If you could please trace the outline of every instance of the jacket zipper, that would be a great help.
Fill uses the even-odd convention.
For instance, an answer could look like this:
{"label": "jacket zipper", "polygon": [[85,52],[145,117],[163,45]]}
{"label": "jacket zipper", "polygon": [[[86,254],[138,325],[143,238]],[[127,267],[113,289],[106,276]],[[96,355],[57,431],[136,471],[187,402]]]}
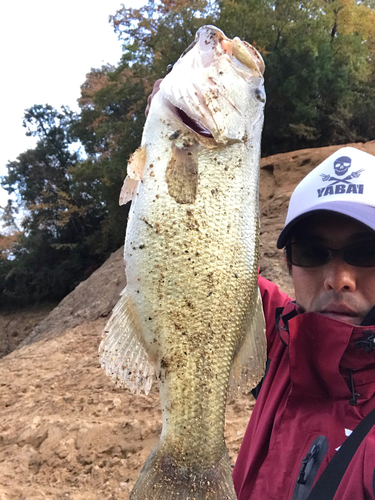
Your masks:
{"label": "jacket zipper", "polygon": [[318,436],[313,442],[308,452],[302,461],[302,464],[298,476],[293,494],[292,500],[306,500],[310,492],[317,473],[325,455],[328,449],[328,439],[324,436]]}

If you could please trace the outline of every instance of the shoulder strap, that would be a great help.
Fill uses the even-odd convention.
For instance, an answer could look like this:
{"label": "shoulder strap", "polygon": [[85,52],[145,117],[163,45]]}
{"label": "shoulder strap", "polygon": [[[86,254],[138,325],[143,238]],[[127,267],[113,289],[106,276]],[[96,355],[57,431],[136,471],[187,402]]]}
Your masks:
{"label": "shoulder strap", "polygon": [[359,423],[352,433],[344,442],[324,471],[318,480],[307,499],[308,500],[333,500],[339,485],[346,470],[354,455],[361,443],[375,424],[375,408]]}

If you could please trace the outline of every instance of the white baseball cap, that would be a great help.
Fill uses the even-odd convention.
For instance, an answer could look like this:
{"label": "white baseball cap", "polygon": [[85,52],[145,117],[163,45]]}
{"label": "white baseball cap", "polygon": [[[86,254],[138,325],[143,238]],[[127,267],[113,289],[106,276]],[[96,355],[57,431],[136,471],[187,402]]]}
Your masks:
{"label": "white baseball cap", "polygon": [[297,222],[316,211],[325,210],[341,213],[357,220],[375,230],[375,156],[352,147],[346,147],[338,150],[308,174],[296,187],[291,197],[287,215],[285,225],[279,236],[277,243],[277,248],[283,248],[290,238],[292,230]]}

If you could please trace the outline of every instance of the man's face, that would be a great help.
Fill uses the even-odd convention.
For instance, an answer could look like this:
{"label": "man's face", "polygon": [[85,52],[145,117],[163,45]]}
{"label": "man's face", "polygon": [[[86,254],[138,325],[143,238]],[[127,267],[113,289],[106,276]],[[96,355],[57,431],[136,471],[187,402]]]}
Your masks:
{"label": "man's face", "polygon": [[[336,254],[328,263],[322,266],[311,268],[292,266],[292,274],[295,290],[295,298],[301,309],[306,312],[316,312],[329,317],[355,325],[359,325],[367,314],[375,304],[375,267],[355,267],[344,262],[340,255]],[[343,215],[328,212],[323,215],[313,215],[304,221],[304,228],[302,233],[297,236],[297,240],[306,238],[323,244],[332,249],[339,249],[355,241],[364,240],[375,236],[374,232],[364,225]]]}

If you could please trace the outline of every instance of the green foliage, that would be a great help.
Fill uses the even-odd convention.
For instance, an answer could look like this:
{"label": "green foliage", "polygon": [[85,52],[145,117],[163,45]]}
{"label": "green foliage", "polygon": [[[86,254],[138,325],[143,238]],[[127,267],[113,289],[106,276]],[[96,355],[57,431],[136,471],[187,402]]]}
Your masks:
{"label": "green foliage", "polygon": [[[140,144],[145,118],[145,110],[148,96],[151,92],[156,79],[166,74],[168,64],[174,63],[182,52],[194,39],[195,33],[199,27],[207,22],[206,14],[209,7],[206,2],[186,2],[182,4],[162,2],[151,2],[139,10],[122,8],[111,18],[115,30],[124,42],[124,55],[118,67],[105,66],[88,74],[86,81],[82,87],[79,102],[81,109],[80,121],[73,126],[75,137],[81,141],[89,155],[88,159],[77,164],[71,171],[72,178],[78,186],[90,186],[90,195],[104,204],[109,214],[102,222],[100,236],[96,238],[95,245],[98,252],[103,252],[118,247],[123,241],[128,211],[128,207],[119,207],[118,203],[120,190],[125,177],[128,158]],[[166,44],[166,40],[174,42]]]}
{"label": "green foliage", "polygon": [[[104,255],[98,256],[90,245],[92,234],[99,230],[106,211],[99,200],[94,200],[91,194],[75,181],[71,172],[78,163],[78,154],[71,151],[72,138],[69,132],[78,119],[68,108],[63,108],[61,113],[48,106],[37,105],[26,111],[24,122],[29,134],[37,136],[38,140],[35,148],[20,154],[17,160],[8,163],[8,174],[2,180],[2,185],[10,193],[17,192],[25,214],[22,223],[22,232],[15,239],[12,250],[7,249],[7,264],[3,263],[0,294],[2,304],[17,305],[60,299],[70,291],[104,259]],[[11,221],[12,215],[9,205],[2,215]]]}
{"label": "green foliage", "polygon": [[267,96],[262,152],[264,156],[275,153],[311,147],[373,139],[375,123],[372,119],[375,99],[374,72],[375,13],[373,2],[357,2],[353,0],[314,0],[302,2],[287,0],[268,2],[253,0],[219,0],[221,16],[218,25],[230,36],[237,35],[256,45],[263,55],[266,64],[265,81]]}
{"label": "green foliage", "polygon": [[95,237],[94,245],[97,253],[104,253],[117,248],[123,243],[128,207],[119,207],[119,195],[126,172],[127,161],[130,155],[139,145],[145,119],[144,111],[150,87],[145,78],[146,71],[142,67],[130,69],[125,61],[115,70],[107,68],[89,74],[86,82],[82,88],[81,107],[81,121],[74,129],[76,136],[80,139],[86,150],[91,153],[87,159],[76,164],[70,172],[78,190],[85,190],[92,200],[102,204],[105,209],[106,215],[101,224],[101,233]]}
{"label": "green foliage", "polygon": [[196,31],[204,24],[212,24],[218,15],[217,4],[211,0],[161,0],[157,1],[149,0],[149,2],[139,9],[135,9],[123,7],[110,19],[120,39],[124,41],[124,57],[133,64],[136,63],[147,66],[157,78],[165,76],[166,69],[168,64],[173,64],[194,39]]}
{"label": "green foliage", "polygon": [[5,207],[0,207],[1,215],[0,220],[2,225],[5,229],[7,233],[12,233],[19,232],[18,224],[16,218],[19,212],[18,208],[11,199],[8,199],[7,203]]}
{"label": "green foliage", "polygon": [[[141,9],[121,8],[110,20],[123,45],[123,58],[117,67],[107,65],[90,72],[81,88],[79,116],[64,107],[58,111],[49,106],[36,105],[25,112],[24,123],[28,134],[38,137],[37,147],[23,153],[8,165],[8,172],[1,184],[11,193],[16,193],[26,213],[21,234],[17,228],[0,237],[0,296],[3,303],[28,303],[61,298],[97,267],[114,250],[122,244],[129,207],[119,207],[118,200],[129,157],[139,145],[145,120],[144,111],[155,80],[165,76],[168,64],[173,64],[192,41],[197,30],[204,24],[216,24],[230,37],[238,36],[255,45],[262,54],[266,63],[265,82],[267,97],[263,138],[263,155],[304,148],[374,139],[375,130],[375,0],[266,0],[150,0]],[[73,144],[78,141],[84,146],[86,155],[81,157],[74,151]],[[13,208],[8,205],[3,215],[12,226]]]}

